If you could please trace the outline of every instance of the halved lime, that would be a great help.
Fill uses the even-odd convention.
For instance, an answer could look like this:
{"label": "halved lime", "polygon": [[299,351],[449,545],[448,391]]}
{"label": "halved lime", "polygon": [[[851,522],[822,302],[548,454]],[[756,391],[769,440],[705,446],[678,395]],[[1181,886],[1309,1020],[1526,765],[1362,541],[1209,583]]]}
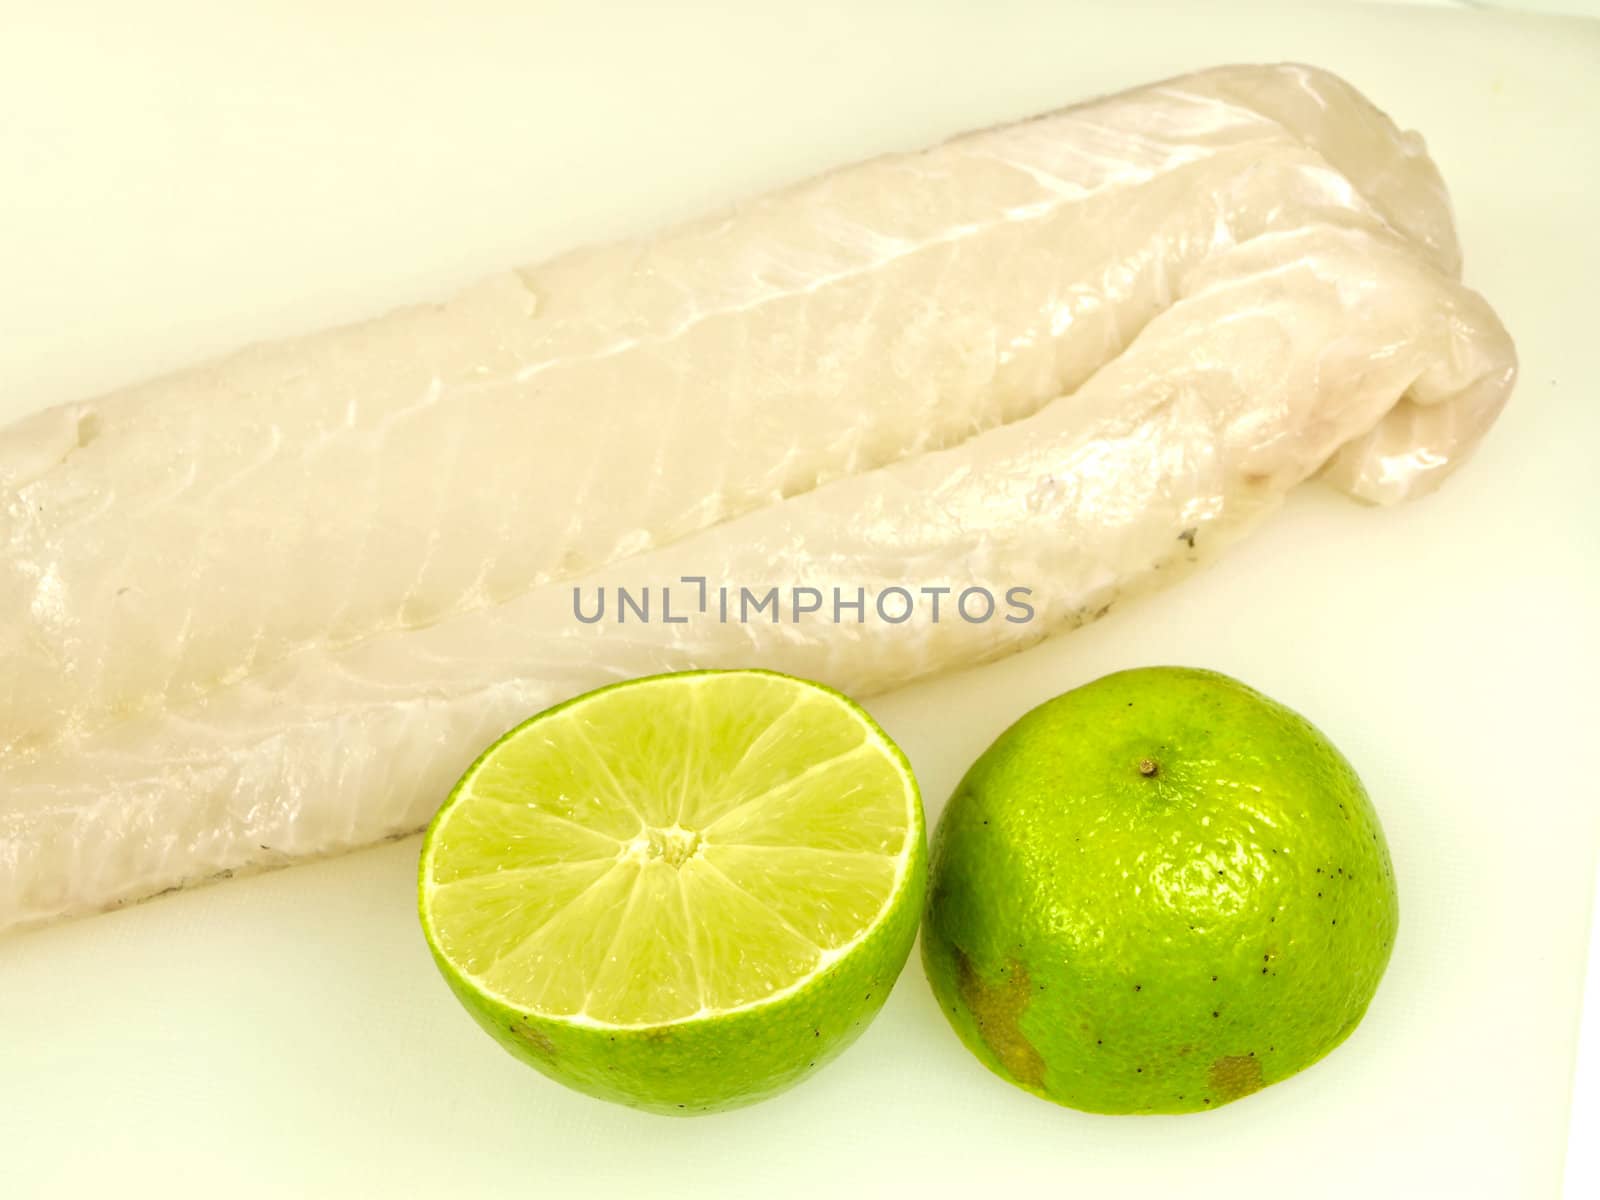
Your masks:
{"label": "halved lime", "polygon": [[1300,1071],[1328,1054],[1355,1030],[1380,984],[1398,931],[1399,907],[1393,868],[1377,813],[1351,764],[1308,720],[1242,683],[1213,671],[1156,666],[1115,673],[1046,702],[1020,718],[973,764],[947,804],[934,840],[923,957],[939,1005],[962,1040],[992,1072],[1028,1091],[1066,1106],[1099,1113],[1178,1113],[1214,1110]]}
{"label": "halved lime", "polygon": [[672,1113],[704,1112],[761,1099],[797,1081],[848,1045],[877,1011],[906,961],[917,927],[925,880],[925,838],[919,791],[903,753],[857,704],[820,685],[766,671],[721,671],[662,675],[609,686],[545,711],[501,738],[468,770],[427,830],[420,863],[420,915],[425,935],[445,979],[472,1015],[511,1052],[571,1088],[639,1107]]}

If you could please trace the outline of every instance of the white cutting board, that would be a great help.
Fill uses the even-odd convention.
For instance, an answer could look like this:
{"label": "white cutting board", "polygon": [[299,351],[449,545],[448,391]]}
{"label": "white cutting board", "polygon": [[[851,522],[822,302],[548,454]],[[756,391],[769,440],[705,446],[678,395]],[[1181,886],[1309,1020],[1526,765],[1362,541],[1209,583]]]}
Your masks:
{"label": "white cutting board", "polygon": [[1526,368],[1514,402],[1475,460],[1434,499],[1395,511],[1362,510],[1314,488],[1209,572],[1027,655],[872,702],[913,759],[935,818],[963,766],[1026,706],[1116,667],[1178,661],[1233,672],[1310,715],[1363,771],[1389,833],[1402,891],[1402,929],[1390,971],[1363,1026],[1321,1066],[1249,1100],[1205,1116],[1125,1120],[1073,1114],[1024,1095],[987,1074],[947,1030],[914,960],[882,1015],[854,1049],[808,1084],[758,1108],[687,1122],[644,1116],[569,1093],[511,1060],[464,1017],[433,971],[412,915],[415,838],[344,859],[197,891],[0,942],[0,1193],[28,1195],[432,1196],[1552,1196],[1558,1188],[1600,808],[1593,758],[1600,574],[1595,217],[1600,25],[1420,9],[932,3],[587,4],[313,2],[117,5],[14,5],[0,31],[0,418],[175,366],[244,341],[367,314],[586,239],[646,228],[810,171],[1218,61],[1296,57],[1339,70],[1429,140],[1456,194],[1471,278],[1517,336]]}

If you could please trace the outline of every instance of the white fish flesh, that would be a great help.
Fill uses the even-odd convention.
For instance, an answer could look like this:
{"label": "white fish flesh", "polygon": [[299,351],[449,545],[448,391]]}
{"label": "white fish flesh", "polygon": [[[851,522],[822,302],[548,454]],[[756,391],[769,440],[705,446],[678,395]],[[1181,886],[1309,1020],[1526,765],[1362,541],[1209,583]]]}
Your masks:
{"label": "white fish flesh", "polygon": [[[0,434],[0,929],[109,906],[218,874],[351,848],[423,825],[464,765],[495,735],[545,705],[615,678],[693,666],[769,665],[868,694],[938,670],[1003,654],[1076,623],[1226,542],[1313,473],[1368,501],[1391,502],[1433,487],[1493,422],[1516,373],[1512,344],[1486,303],[1462,284],[1444,185],[1422,147],[1340,80],[1306,67],[1226,67],[843,170],[652,239],[586,251],[487,281],[447,304],[246,351],[209,366],[27,419]],[[604,594],[695,596],[682,578],[782,592],[780,619],[723,620],[713,602],[676,620],[578,620]],[[871,599],[894,587],[1007,590],[1028,587],[1032,621],[934,619],[925,603],[900,623],[880,618]],[[790,612],[795,588],[866,599],[863,616]]]}

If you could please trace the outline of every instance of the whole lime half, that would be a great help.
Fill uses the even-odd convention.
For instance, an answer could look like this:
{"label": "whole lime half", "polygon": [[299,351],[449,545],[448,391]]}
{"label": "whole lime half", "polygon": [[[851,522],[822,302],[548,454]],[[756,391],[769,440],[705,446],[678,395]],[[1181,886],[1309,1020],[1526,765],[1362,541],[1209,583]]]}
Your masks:
{"label": "whole lime half", "polygon": [[806,1077],[850,1043],[877,1012],[909,955],[923,901],[926,861],[920,796],[905,757],[862,708],[821,685],[765,671],[723,671],[658,676],[606,687],[544,712],[503,737],[468,770],[427,831],[420,863],[420,916],[426,939],[448,984],[473,1017],[514,1055],[575,1090],[670,1115],[699,1113],[758,1100]]}
{"label": "whole lime half", "polygon": [[926,971],[943,1010],[966,1045],[998,1075],[1029,1091],[1072,1108],[1105,1113],[1178,1113],[1219,1107],[1308,1067],[1341,1043],[1360,1022],[1385,970],[1398,927],[1397,892],[1383,831],[1357,774],[1329,741],[1298,714],[1225,675],[1193,669],[1151,668],[1113,674],[1043,704],[1012,725],[971,767],[944,811],[933,842],[923,948]]}

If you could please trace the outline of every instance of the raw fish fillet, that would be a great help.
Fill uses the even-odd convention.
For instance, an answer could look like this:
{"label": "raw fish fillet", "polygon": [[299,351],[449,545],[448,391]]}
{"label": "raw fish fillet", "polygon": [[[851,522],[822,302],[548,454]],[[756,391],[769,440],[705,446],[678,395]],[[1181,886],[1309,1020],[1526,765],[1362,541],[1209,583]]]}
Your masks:
{"label": "raw fish fillet", "polygon": [[[693,666],[769,665],[864,694],[1018,649],[1210,554],[1317,472],[1357,497],[1385,504],[1433,488],[1486,431],[1515,376],[1514,347],[1485,301],[1463,287],[1446,192],[1423,148],[1339,79],[1306,67],[1225,67],[842,170],[651,239],[589,250],[489,280],[446,304],[246,351],[209,366],[32,417],[0,433],[0,929],[109,906],[222,873],[339,851],[420,827],[485,743],[547,704],[617,678]],[[780,620],[663,619],[579,621],[601,594],[684,591],[683,577],[783,594]],[[933,619],[925,604],[900,624],[877,618],[870,599],[891,587],[1007,590],[1028,587],[1032,621]],[[787,611],[794,587],[869,598],[863,621]]]}

